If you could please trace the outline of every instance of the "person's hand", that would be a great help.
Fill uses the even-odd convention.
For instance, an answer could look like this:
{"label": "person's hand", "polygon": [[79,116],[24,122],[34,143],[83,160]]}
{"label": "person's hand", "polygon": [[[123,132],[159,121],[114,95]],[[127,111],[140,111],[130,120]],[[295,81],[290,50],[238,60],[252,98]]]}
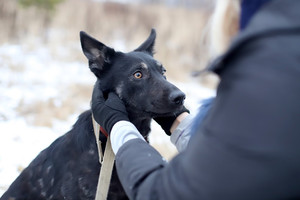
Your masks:
{"label": "person's hand", "polygon": [[177,118],[177,117],[186,112],[187,113],[189,113],[189,110],[183,106],[183,108],[177,112],[170,116],[158,117],[154,118],[154,119],[162,128],[165,132],[166,134],[170,136],[171,135],[171,131],[170,131],[172,126],[176,120]]}
{"label": "person's hand", "polygon": [[100,89],[100,85],[98,81],[97,81],[94,87],[92,98],[91,106],[93,115],[97,123],[101,125],[108,134],[110,134],[111,130],[115,123],[116,123],[123,120],[128,121],[129,121],[127,112],[125,106],[123,102],[115,93],[111,92],[108,95],[107,99],[105,99],[102,90]]}

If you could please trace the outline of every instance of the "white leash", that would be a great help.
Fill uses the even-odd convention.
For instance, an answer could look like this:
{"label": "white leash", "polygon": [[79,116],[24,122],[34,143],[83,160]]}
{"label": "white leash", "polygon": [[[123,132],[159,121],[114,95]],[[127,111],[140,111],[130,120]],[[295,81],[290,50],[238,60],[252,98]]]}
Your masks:
{"label": "white leash", "polygon": [[100,135],[100,125],[97,123],[92,114],[92,119],[95,137],[98,149],[99,161],[99,162],[102,166],[101,167],[100,173],[98,181],[96,194],[95,199],[96,200],[106,200],[107,198],[113,168],[115,156],[113,151],[111,147],[111,143],[110,138],[108,135],[105,149],[104,156],[103,155],[102,149],[101,142],[99,139]]}

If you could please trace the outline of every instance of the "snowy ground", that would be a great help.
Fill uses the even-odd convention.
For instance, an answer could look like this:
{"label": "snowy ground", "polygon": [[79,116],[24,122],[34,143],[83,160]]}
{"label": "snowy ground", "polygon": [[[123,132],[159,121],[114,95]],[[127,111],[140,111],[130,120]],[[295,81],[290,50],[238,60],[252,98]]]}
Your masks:
{"label": "snowy ground", "polygon": [[[55,54],[46,47],[39,47],[5,44],[0,47],[0,197],[10,184],[38,153],[49,145],[58,137],[68,131],[75,121],[80,112],[89,108],[89,97],[95,78],[89,70],[85,61],[74,62],[55,57]],[[186,105],[192,110],[196,110],[201,99],[214,95],[214,91],[209,90],[199,86],[195,83],[174,83],[187,94]],[[168,136],[162,135],[150,137],[152,143],[163,144],[168,140]],[[54,50],[61,54],[69,51],[63,48]],[[159,132],[158,125],[153,124],[153,132]],[[78,44],[78,51],[80,51]]]}

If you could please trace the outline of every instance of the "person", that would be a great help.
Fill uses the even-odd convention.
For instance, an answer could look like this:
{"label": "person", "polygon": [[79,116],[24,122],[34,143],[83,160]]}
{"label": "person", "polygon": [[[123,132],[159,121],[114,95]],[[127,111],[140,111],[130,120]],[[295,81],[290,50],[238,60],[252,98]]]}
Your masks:
{"label": "person", "polygon": [[219,75],[221,81],[218,86],[216,96],[211,103],[206,115],[201,123],[196,123],[201,117],[192,118],[188,113],[184,112],[157,121],[164,129],[173,132],[171,136],[179,130],[189,132],[194,136],[182,147],[181,152],[168,163],[140,136],[134,125],[129,122],[123,102],[115,95],[111,95],[105,100],[101,91],[94,90],[92,101],[92,111],[97,122],[101,124],[110,134],[112,146],[116,156],[116,166],[119,178],[126,192],[130,199],[229,199],[300,199],[300,45],[300,0],[242,0],[241,5],[241,30],[225,53],[211,64],[207,69]]}

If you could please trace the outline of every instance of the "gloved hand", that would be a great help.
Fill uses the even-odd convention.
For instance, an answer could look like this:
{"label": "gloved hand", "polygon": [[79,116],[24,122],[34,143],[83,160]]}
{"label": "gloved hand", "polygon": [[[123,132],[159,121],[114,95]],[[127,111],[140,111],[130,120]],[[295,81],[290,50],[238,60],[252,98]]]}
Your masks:
{"label": "gloved hand", "polygon": [[108,98],[106,99],[104,98],[102,90],[100,88],[100,84],[97,82],[94,87],[91,104],[92,110],[93,115],[98,124],[100,124],[109,135],[111,131],[111,130],[115,123],[116,123],[122,120],[129,121],[127,112],[125,106],[123,102],[115,93],[111,92],[108,94]]}
{"label": "gloved hand", "polygon": [[178,116],[184,112],[186,112],[190,113],[188,109],[183,106],[183,108],[177,112],[170,116],[159,117],[153,118],[162,128],[165,132],[166,134],[170,136],[171,134],[170,130],[171,128],[171,127]]}

